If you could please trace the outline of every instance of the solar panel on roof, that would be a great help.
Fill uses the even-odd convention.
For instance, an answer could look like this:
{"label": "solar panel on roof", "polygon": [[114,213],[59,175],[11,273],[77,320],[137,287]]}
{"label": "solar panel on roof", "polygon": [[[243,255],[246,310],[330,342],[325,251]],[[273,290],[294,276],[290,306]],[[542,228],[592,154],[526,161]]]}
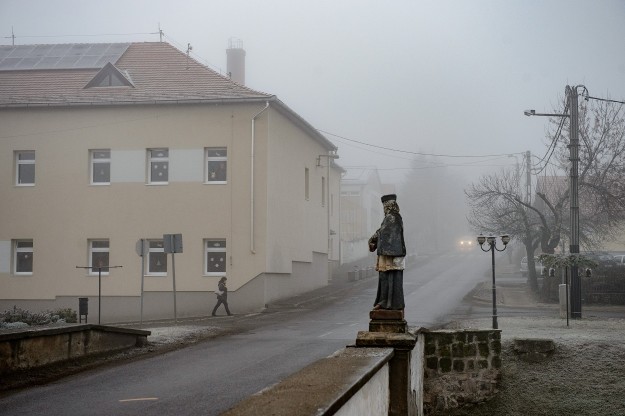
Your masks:
{"label": "solar panel on roof", "polygon": [[21,58],[10,58],[10,57],[4,59],[0,61],[0,70],[5,70],[12,69],[23,59]]}
{"label": "solar panel on roof", "polygon": [[30,53],[35,49],[34,46],[28,45],[24,45],[26,46],[17,47],[11,52],[9,56],[13,58],[21,58],[29,56]]}
{"label": "solar panel on roof", "polygon": [[22,58],[17,64],[15,67],[16,70],[25,69],[29,69],[31,68],[39,62],[41,61],[41,57],[25,57],[27,58]]}
{"label": "solar panel on roof", "polygon": [[44,57],[34,67],[34,69],[38,69],[53,68],[56,63],[62,58],[58,57]]}
{"label": "solar panel on roof", "polygon": [[108,62],[115,63],[129,47],[129,43],[114,43],[109,44],[73,44],[51,45],[29,45],[7,46],[0,47],[0,70],[60,69],[76,69],[101,68]]}
{"label": "solar panel on roof", "polygon": [[84,68],[88,68],[95,67],[95,65],[99,59],[99,56],[82,56],[77,61],[74,66],[75,67]]}

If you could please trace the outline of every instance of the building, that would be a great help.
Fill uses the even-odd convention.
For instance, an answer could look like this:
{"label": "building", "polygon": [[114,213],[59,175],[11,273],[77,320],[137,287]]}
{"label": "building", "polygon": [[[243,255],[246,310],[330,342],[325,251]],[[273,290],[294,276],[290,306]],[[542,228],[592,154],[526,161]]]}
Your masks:
{"label": "building", "polygon": [[[272,301],[327,285],[331,262],[338,262],[338,249],[330,234],[338,228],[338,209],[332,202],[338,194],[340,175],[328,166],[336,156],[337,147],[275,96],[259,92],[225,78],[165,42],[0,46],[0,309],[18,306],[34,310],[70,307],[77,310],[79,297],[90,298],[89,322],[94,322],[101,307],[101,322],[165,318],[206,315],[214,304],[218,278],[227,275],[231,310],[236,313],[259,310]],[[165,234],[182,234],[182,252],[167,255],[164,239]],[[139,249],[143,240],[145,253]]]}
{"label": "building", "polygon": [[387,189],[381,182],[377,169],[373,167],[355,167],[346,169],[341,181],[341,259],[344,264],[357,263],[368,257],[368,239],[379,227],[384,215],[383,209],[380,198]]}

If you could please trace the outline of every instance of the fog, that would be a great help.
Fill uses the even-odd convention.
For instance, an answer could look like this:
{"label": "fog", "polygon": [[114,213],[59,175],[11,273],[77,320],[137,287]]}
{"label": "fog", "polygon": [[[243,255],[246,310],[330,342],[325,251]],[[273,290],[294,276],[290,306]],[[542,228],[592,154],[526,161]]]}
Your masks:
{"label": "fog", "polygon": [[[625,55],[622,48],[625,37],[625,2],[619,0],[589,1],[571,0],[449,1],[289,0],[169,1],[153,0],[92,2],[65,0],[1,0],[0,5],[1,44],[159,41],[159,24],[166,40],[184,52],[190,43],[193,57],[224,75],[228,40],[233,37],[241,40],[246,51],[246,84],[253,89],[274,94],[338,145],[341,167],[378,166],[382,180],[415,190],[412,199],[434,194],[442,201],[436,215],[445,215],[454,228],[462,228],[464,213],[463,186],[487,172],[514,167],[526,150],[541,158],[545,152],[546,119],[523,116],[525,108],[548,113],[561,100],[566,85],[585,84],[591,95],[625,99]],[[418,154],[429,154],[427,166],[411,164]],[[445,180],[445,187],[435,185],[434,179]]]}

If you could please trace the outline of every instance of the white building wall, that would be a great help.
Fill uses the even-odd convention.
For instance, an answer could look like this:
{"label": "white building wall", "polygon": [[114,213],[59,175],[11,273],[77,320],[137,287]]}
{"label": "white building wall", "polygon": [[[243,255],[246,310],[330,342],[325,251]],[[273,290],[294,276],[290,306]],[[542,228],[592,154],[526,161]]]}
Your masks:
{"label": "white building wall", "polygon": [[[102,278],[102,295],[114,300],[116,319],[137,314],[141,288],[141,259],[135,252],[135,242],[141,238],[162,238],[162,234],[179,233],[183,234],[184,252],[176,255],[176,283],[182,315],[199,313],[215,301],[213,293],[219,277],[204,275],[204,238],[225,238],[227,242],[227,278],[234,310],[239,289],[244,300],[238,306],[239,310],[258,307],[263,301],[257,285],[249,282],[267,272],[290,273],[293,261],[313,264],[314,252],[327,253],[324,212],[320,207],[312,207],[320,195],[311,195],[310,208],[293,193],[302,192],[302,181],[282,174],[284,166],[303,172],[303,165],[310,166],[313,180],[321,180],[315,165],[315,156],[323,151],[317,143],[276,112],[276,154],[269,153],[268,143],[268,117],[258,119],[256,125],[257,152],[255,169],[254,254],[250,246],[251,199],[251,118],[262,108],[258,105],[178,106],[10,109],[0,110],[0,192],[3,196],[0,201],[0,308],[21,302],[32,307],[44,300],[72,304],[77,297],[92,297],[98,294],[98,277],[75,267],[89,265],[88,239],[107,238],[110,243],[110,265],[121,265]],[[204,147],[228,147],[228,179],[226,184],[204,184]],[[147,148],[169,147],[169,184],[147,186]],[[34,239],[34,270],[31,276],[16,276],[11,273],[11,240]],[[14,150],[36,150],[36,172],[35,187],[15,187]],[[90,186],[89,149],[111,149],[111,185]],[[172,288],[171,256],[168,256],[169,268],[167,276],[145,276],[145,291],[154,294],[152,309],[158,310],[161,302],[165,310]],[[287,225],[270,235],[267,230],[288,213]],[[296,205],[288,207],[284,202],[297,200]]]}

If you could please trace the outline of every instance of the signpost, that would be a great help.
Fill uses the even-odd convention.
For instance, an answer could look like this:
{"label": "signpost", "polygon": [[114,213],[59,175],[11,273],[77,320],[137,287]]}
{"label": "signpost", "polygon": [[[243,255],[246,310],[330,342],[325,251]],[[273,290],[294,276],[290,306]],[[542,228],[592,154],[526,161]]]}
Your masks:
{"label": "signpost", "polygon": [[144,289],[145,265],[145,261],[144,257],[146,253],[148,248],[148,242],[144,239],[139,239],[136,244],[136,253],[140,256],[141,260],[141,282],[140,305],[140,325],[144,324],[143,323],[143,311]]}
{"label": "signpost", "polygon": [[177,323],[176,291],[175,268],[175,259],[174,254],[183,252],[182,238],[182,234],[163,234],[164,249],[164,253],[172,253],[172,264],[173,286],[174,315],[175,323]]}
{"label": "signpost", "polygon": [[98,297],[98,323],[100,326],[101,322],[101,275],[102,269],[120,268],[123,266],[101,266],[101,265],[97,267],[89,266],[76,266],[76,268],[85,269],[91,269],[92,271],[96,269],[98,270],[98,280],[99,284]]}

